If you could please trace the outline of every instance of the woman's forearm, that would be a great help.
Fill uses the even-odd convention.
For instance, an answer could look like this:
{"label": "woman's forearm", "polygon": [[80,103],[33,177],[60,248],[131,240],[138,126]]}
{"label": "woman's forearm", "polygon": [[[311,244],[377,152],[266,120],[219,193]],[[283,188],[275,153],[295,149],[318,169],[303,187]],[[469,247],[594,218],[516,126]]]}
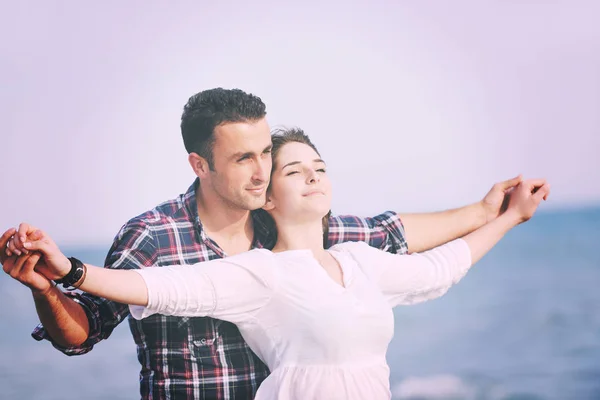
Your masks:
{"label": "woman's forearm", "polygon": [[484,225],[478,229],[463,237],[469,246],[471,253],[472,264],[474,264],[478,261],[511,229],[517,225],[522,221],[518,215],[509,210],[494,220]]}
{"label": "woman's forearm", "polygon": [[[148,296],[147,287],[143,278],[136,272],[132,270],[122,270],[98,267],[85,263],[86,271],[80,280],[74,285],[81,290],[100,297],[123,304],[145,306],[148,302]],[[61,252],[52,239],[40,230],[35,230],[23,244],[23,248],[32,251],[40,251],[44,256],[45,266],[42,273],[49,279],[55,280],[59,277],[64,278],[72,268],[71,263],[67,257]]]}
{"label": "woman's forearm", "polygon": [[132,270],[122,270],[103,268],[86,264],[87,272],[84,280],[79,289],[97,296],[106,298],[106,299],[124,304],[146,306],[148,302],[148,293],[146,284],[141,275]]}

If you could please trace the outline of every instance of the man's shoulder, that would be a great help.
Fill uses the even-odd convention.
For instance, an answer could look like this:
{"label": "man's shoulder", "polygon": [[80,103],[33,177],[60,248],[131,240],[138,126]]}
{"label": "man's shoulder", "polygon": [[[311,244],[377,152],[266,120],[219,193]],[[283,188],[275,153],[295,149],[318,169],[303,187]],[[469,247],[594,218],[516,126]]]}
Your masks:
{"label": "man's shoulder", "polygon": [[142,213],[128,220],[123,226],[121,231],[134,231],[153,230],[160,229],[173,224],[191,223],[192,218],[189,211],[186,206],[187,198],[187,193],[177,196],[176,198],[164,201],[160,203],[153,208]]}
{"label": "man's shoulder", "polygon": [[369,217],[365,217],[353,215],[331,215],[329,219],[329,224],[330,228],[334,228],[338,227],[343,228],[365,228],[380,225],[385,225],[399,220],[399,217],[397,213],[393,211],[386,211],[377,215]]}

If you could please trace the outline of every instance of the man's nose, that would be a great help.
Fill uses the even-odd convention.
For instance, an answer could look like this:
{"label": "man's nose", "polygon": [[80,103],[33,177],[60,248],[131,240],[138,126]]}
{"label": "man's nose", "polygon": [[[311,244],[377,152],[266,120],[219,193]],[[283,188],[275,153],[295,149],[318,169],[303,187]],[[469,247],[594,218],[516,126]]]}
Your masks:
{"label": "man's nose", "polygon": [[260,160],[255,164],[255,168],[253,176],[253,180],[259,182],[267,182],[270,174],[270,170],[271,162],[266,160],[264,160],[266,161]]}

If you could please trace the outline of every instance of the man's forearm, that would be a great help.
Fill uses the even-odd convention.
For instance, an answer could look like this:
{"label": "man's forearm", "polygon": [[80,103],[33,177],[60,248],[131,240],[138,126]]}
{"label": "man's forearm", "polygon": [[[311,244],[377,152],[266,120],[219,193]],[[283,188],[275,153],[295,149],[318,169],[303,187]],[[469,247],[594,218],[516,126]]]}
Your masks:
{"label": "man's forearm", "polygon": [[39,294],[35,292],[33,296],[40,321],[51,338],[59,345],[65,347],[73,347],[81,345],[89,337],[89,323],[87,315],[82,307],[71,298],[67,296],[57,287],[54,287],[43,294]]}
{"label": "man's forearm", "polygon": [[446,243],[450,241],[464,236],[481,227],[487,222],[485,210],[482,204],[479,202],[470,205],[455,209],[445,211],[430,213],[401,214],[400,217],[405,229],[405,237],[408,245],[408,249],[410,253],[425,251]]}

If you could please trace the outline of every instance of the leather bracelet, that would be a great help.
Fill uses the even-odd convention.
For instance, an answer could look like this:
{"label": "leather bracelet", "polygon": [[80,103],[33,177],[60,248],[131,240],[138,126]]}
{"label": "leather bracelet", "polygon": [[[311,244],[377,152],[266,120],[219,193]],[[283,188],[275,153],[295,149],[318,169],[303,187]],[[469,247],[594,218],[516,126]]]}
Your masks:
{"label": "leather bracelet", "polygon": [[83,273],[81,277],[78,281],[71,285],[71,287],[67,289],[67,290],[71,291],[77,289],[84,283],[87,273],[87,266],[86,264],[82,264],[83,266]]}
{"label": "leather bracelet", "polygon": [[62,284],[65,289],[69,288],[80,281],[86,271],[85,265],[78,259],[73,257],[68,257],[71,264],[71,270],[62,278],[54,281],[58,284]]}

